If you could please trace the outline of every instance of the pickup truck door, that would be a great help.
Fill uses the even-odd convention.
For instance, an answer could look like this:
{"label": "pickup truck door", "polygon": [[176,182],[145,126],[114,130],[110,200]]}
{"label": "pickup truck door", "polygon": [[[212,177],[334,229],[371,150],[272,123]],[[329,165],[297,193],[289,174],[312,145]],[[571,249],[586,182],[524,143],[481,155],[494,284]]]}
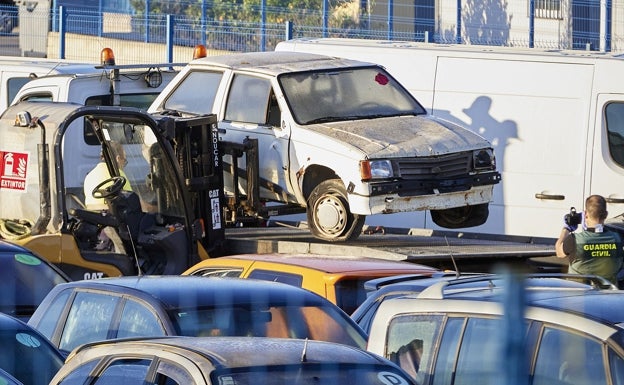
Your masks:
{"label": "pickup truck door", "polygon": [[[260,161],[260,197],[272,199],[282,202],[296,202],[288,175],[289,166],[288,159],[288,145],[290,136],[289,127],[281,124],[281,112],[269,79],[243,74],[235,74],[230,84],[223,119],[219,124],[220,129],[225,129],[222,140],[242,143],[245,138],[257,139]],[[244,176],[244,160],[239,160],[239,175]],[[229,168],[225,165],[226,174]],[[226,177],[226,185],[230,179]]]}
{"label": "pickup truck door", "polygon": [[588,151],[591,161],[586,163],[591,165],[591,169],[587,173],[590,177],[589,191],[585,195],[598,194],[603,196],[607,199],[609,216],[610,218],[624,213],[624,94],[598,94],[597,105],[595,113],[595,122],[593,136],[593,142],[588,143]]}

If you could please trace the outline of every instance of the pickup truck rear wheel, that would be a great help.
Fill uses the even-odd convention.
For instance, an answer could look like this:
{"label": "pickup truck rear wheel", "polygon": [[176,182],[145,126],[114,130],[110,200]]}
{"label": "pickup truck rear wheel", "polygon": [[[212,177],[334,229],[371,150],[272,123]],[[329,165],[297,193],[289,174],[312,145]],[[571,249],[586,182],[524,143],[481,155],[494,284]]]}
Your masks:
{"label": "pickup truck rear wheel", "polygon": [[308,223],[311,233],[316,237],[331,242],[339,242],[357,238],[360,234],[365,221],[366,216],[360,215],[352,214],[349,207],[346,189],[340,180],[336,179],[331,179],[322,182],[315,187],[308,199],[308,208],[307,213]]}
{"label": "pickup truck rear wheel", "polygon": [[433,222],[439,226],[452,229],[477,226],[485,223],[489,214],[488,202],[484,204],[474,205],[442,210],[431,210],[431,215]]}

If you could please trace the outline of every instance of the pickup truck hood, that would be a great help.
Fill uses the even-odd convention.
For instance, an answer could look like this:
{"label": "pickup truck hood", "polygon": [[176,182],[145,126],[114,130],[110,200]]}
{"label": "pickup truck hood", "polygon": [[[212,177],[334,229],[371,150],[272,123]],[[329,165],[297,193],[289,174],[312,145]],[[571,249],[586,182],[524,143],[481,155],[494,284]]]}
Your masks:
{"label": "pickup truck hood", "polygon": [[335,140],[349,144],[365,153],[370,158],[428,156],[439,155],[460,151],[491,147],[490,143],[482,137],[470,131],[452,123],[429,115],[420,115],[418,116],[404,116],[340,122],[306,125],[306,129],[325,135]]}

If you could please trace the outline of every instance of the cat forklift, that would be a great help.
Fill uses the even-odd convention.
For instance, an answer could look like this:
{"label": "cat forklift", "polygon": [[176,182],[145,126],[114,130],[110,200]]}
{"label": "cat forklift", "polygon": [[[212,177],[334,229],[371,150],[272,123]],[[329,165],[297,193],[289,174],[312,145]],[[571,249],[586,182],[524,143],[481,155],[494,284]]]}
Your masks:
{"label": "cat forklift", "polygon": [[[133,107],[84,106],[70,103],[22,102],[7,109],[0,118],[0,237],[25,247],[49,260],[75,280],[127,275],[158,274],[179,274],[198,261],[223,254],[225,240],[223,174],[216,117],[211,115],[189,118],[153,116]],[[85,188],[84,179],[89,171],[98,166],[107,171],[106,177],[94,188]],[[104,202],[104,207],[94,208],[85,203],[88,194]]]}

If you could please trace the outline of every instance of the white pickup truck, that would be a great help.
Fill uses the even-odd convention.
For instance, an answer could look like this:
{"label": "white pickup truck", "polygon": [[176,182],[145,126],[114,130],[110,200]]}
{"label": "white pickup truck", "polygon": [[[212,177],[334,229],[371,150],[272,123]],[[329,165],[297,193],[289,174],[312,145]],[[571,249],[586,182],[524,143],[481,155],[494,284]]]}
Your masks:
{"label": "white pickup truck", "polygon": [[[258,141],[260,200],[269,205],[279,203],[297,207],[305,211],[311,233],[318,238],[335,242],[356,238],[360,234],[366,215],[429,210],[438,225],[450,228],[477,226],[486,221],[493,188],[500,180],[491,144],[480,136],[452,123],[432,117],[407,90],[380,66],[369,63],[304,53],[262,52],[207,57],[191,61],[168,85],[149,108],[149,113],[182,116],[190,116],[215,113],[223,142],[241,143],[250,139]],[[246,170],[238,167],[233,155],[224,160],[226,194],[239,191],[246,186]]]}
{"label": "white pickup truck", "polygon": [[[116,65],[114,54],[109,48],[104,48],[101,53],[101,64],[91,64],[63,62],[58,64],[59,69],[52,71],[47,75],[33,76],[30,81],[26,82],[15,95],[12,105],[25,101],[38,102],[68,102],[91,106],[115,106],[134,107],[146,110],[156,97],[175,76],[183,65],[179,63]],[[71,156],[72,164],[78,165],[78,170],[65,176],[67,189],[83,200],[83,181],[88,172],[99,159],[101,147],[98,140],[92,135],[68,137],[64,140],[86,142],[82,143],[66,144],[67,148],[77,149]]]}

